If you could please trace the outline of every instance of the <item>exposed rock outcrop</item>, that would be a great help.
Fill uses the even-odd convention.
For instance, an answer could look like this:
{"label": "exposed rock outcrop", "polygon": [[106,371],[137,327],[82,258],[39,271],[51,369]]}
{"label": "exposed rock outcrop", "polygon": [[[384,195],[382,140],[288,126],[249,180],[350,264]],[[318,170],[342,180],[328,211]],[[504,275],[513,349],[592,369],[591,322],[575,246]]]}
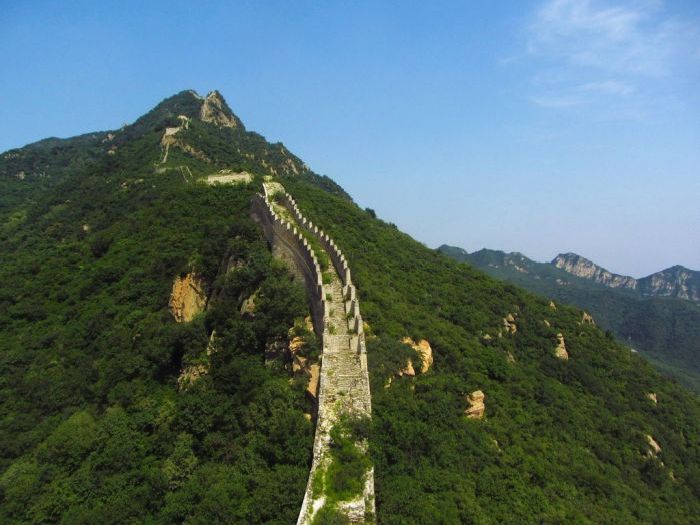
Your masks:
{"label": "exposed rock outcrop", "polygon": [[655,406],[656,404],[657,406],[658,402],[657,394],[653,392],[649,392],[651,393],[647,393],[646,396]]}
{"label": "exposed rock outcrop", "polygon": [[465,411],[465,415],[470,418],[475,419],[482,419],[485,414],[485,403],[484,401],[485,397],[484,393],[480,390],[476,390],[468,395],[467,399],[469,406]]}
{"label": "exposed rock outcrop", "polygon": [[603,285],[613,288],[622,288],[637,289],[637,280],[631,277],[612,273],[589,260],[579,255],[572,253],[565,254],[560,254],[552,260],[552,264],[558,268],[562,269],[578,277],[588,279]]}
{"label": "exposed rock outcrop", "polygon": [[[424,339],[416,342],[410,337],[403,337],[402,343],[409,345],[417,352],[421,359],[420,373],[424,373],[428,372],[433,363],[433,356],[432,349],[428,341]],[[412,370],[413,368],[413,364],[410,359],[409,364]]]}
{"label": "exposed rock outcrop", "polygon": [[696,302],[700,302],[700,272],[687,269],[681,266],[675,266],[655,273],[639,280],[639,289],[643,295],[654,296],[671,297],[688,300]]}
{"label": "exposed rock outcrop", "polygon": [[506,317],[503,320],[503,326],[506,333],[515,334],[517,331],[517,326],[515,322],[515,318],[512,313],[508,313]]}
{"label": "exposed rock outcrop", "polygon": [[254,317],[255,315],[256,303],[258,295],[258,291],[257,291],[247,298],[243,300],[240,308],[240,312],[241,316],[248,317]]}
{"label": "exposed rock outcrop", "polygon": [[192,272],[181,276],[176,277],[173,283],[169,306],[171,313],[177,322],[190,322],[194,316],[203,311],[206,305],[206,296],[204,289],[203,282],[196,273]]}
{"label": "exposed rock outcrop", "polygon": [[204,364],[193,364],[195,365],[190,365],[183,368],[177,380],[178,388],[180,390],[186,390],[192,386],[203,376],[208,373],[209,367]]}
{"label": "exposed rock outcrop", "polygon": [[318,393],[320,377],[320,364],[316,363],[309,366],[309,383],[306,390],[309,395],[316,401],[318,397]]}
{"label": "exposed rock outcrop", "polygon": [[569,355],[567,351],[563,334],[559,333],[558,332],[557,337],[558,343],[555,349],[555,356],[560,359],[565,360],[569,360]]}
{"label": "exposed rock outcrop", "polygon": [[410,377],[415,377],[416,373],[411,359],[408,359],[407,362],[406,366],[397,373],[401,377],[405,375],[405,376]]}
{"label": "exposed rock outcrop", "polygon": [[595,325],[595,322],[593,318],[588,312],[584,311],[582,315],[581,324],[588,324]]}
{"label": "exposed rock outcrop", "polygon": [[654,439],[650,434],[646,434],[646,440],[649,447],[647,452],[647,456],[651,458],[656,458],[662,451],[661,447]]}
{"label": "exposed rock outcrop", "polygon": [[242,127],[242,123],[232,112],[219,92],[214,90],[206,96],[200,110],[200,120],[222,127],[238,128]]}
{"label": "exposed rock outcrop", "polygon": [[554,301],[550,301],[549,306],[550,309],[555,311],[557,310],[556,303],[555,305]]}

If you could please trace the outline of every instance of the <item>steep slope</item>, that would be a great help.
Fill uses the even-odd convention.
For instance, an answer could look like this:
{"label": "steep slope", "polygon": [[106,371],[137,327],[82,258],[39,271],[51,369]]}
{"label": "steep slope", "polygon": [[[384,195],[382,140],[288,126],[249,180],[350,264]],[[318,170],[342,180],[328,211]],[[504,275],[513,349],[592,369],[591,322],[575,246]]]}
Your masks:
{"label": "steep slope", "polygon": [[[297,520],[311,463],[313,431],[307,376],[294,371],[300,354],[289,356],[290,338],[307,361],[319,357],[318,340],[304,325],[309,312],[300,284],[272,258],[261,230],[249,218],[251,198],[267,176],[280,177],[303,213],[342,246],[362,303],[372,397],[372,424],[364,430],[374,466],[377,521],[384,524],[521,523],[691,523],[700,513],[700,404],[694,396],[658,375],[643,361],[584,319],[580,310],[546,301],[434,252],[355,205],[334,182],[311,173],[287,150],[245,130],[216,93],[204,112],[205,98],[183,91],[114,136],[114,154],[98,148],[80,168],[53,172],[51,186],[31,186],[30,178],[4,177],[8,187],[22,188],[23,199],[4,201],[0,245],[0,279],[14,286],[0,288],[0,517],[2,523],[291,523]],[[185,282],[194,285],[199,299],[177,323],[169,308],[170,294]],[[203,181],[220,173],[253,175],[250,183],[209,185]],[[334,474],[346,484],[353,474],[342,469]],[[335,453],[346,454],[339,435]]]}
{"label": "steep slope", "polygon": [[552,264],[536,262],[520,254],[484,249],[470,254],[460,248],[443,245],[438,250],[458,261],[467,262],[495,277],[562,302],[578,306],[589,312],[601,328],[609,330],[622,342],[639,351],[660,370],[674,377],[695,391],[700,392],[700,306],[687,301],[661,297],[643,297],[635,290],[624,287],[612,288],[584,277],[579,277]]}
{"label": "steep slope", "polygon": [[[43,143],[14,151],[10,162],[42,156],[62,158],[64,144],[69,144],[68,167],[48,165],[45,174],[3,179],[21,194],[0,194],[4,215],[0,232],[0,279],[13,285],[0,288],[0,523],[176,523],[181,522],[292,523],[298,514],[308,475],[314,428],[305,415],[313,409],[305,393],[308,379],[292,372],[284,349],[291,326],[312,353],[315,337],[303,328],[308,311],[302,289],[271,256],[257,226],[248,217],[251,197],[262,181],[258,178],[248,185],[208,185],[200,182],[210,173],[256,169],[262,174],[285,169],[291,157],[280,147],[216,119],[209,123],[199,119],[202,100],[188,91],[166,100],[134,124],[112,134],[113,151],[98,136]],[[207,162],[177,146],[164,163],[162,141],[166,128],[180,115],[191,119],[181,143],[206,154]],[[173,314],[177,283],[195,283],[199,294],[207,295],[182,317]],[[2,173],[14,171],[5,162]]]}
{"label": "steep slope", "polygon": [[[305,213],[343,246],[361,294],[368,344],[374,425],[370,440],[374,460],[378,521],[382,523],[652,523],[663,522],[692,523],[700,505],[698,478],[700,416],[698,400],[682,388],[660,377],[648,364],[585,319],[582,311],[542,299],[445,258],[359,208],[299,181],[284,183]],[[426,373],[408,373],[407,360],[419,363],[421,358],[401,340],[406,336],[429,341],[435,362]],[[647,435],[671,445],[670,455],[651,460]],[[484,420],[469,418],[483,393]],[[568,361],[556,357],[559,347],[565,347]]]}

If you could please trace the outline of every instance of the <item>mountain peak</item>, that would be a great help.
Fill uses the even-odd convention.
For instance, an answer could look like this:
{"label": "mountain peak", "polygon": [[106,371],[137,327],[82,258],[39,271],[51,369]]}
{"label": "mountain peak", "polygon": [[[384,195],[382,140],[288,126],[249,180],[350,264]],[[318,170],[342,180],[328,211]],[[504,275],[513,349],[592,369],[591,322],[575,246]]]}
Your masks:
{"label": "mountain peak", "polygon": [[551,262],[552,265],[578,277],[589,279],[603,285],[613,288],[625,288],[636,289],[638,285],[637,280],[631,277],[615,274],[597,265],[588,259],[575,253],[570,252],[557,255]]}
{"label": "mountain peak", "polygon": [[221,94],[216,89],[206,95],[201,106],[199,116],[200,120],[214,124],[221,127],[226,127],[244,129],[242,122],[238,118],[232,111]]}

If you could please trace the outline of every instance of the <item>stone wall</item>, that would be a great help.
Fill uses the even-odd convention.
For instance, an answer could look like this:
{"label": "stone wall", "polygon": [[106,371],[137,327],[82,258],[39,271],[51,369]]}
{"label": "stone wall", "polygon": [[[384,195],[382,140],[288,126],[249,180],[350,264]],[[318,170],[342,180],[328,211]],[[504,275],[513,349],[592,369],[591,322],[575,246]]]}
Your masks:
{"label": "stone wall", "polygon": [[343,253],[331,238],[310,221],[302,215],[295,200],[286,192],[283,199],[285,207],[293,213],[299,225],[317,239],[328,254],[343,284],[343,295],[345,303],[345,311],[352,314],[348,321],[348,330],[357,335],[356,349],[361,353],[366,354],[363,322],[360,312],[359,301],[356,290],[351,278],[351,271]]}
{"label": "stone wall", "polygon": [[307,293],[314,329],[318,336],[322,338],[329,310],[323,291],[322,274],[316,256],[308,242],[295,226],[275,213],[263,195],[255,195],[251,205],[252,213],[262,227],[268,240],[271,244],[274,250],[284,251],[289,261],[293,264],[295,272],[302,277]]}
{"label": "stone wall", "polygon": [[[328,255],[342,286],[335,285],[338,293],[329,295],[337,299],[331,302],[336,311],[332,311],[325,292],[331,292],[333,285],[324,285],[322,271],[314,251],[297,227],[275,213],[267,188],[263,184],[263,194],[255,197],[252,204],[253,215],[260,222],[271,245],[283,250],[305,282],[314,321],[314,328],[321,338],[323,351],[319,382],[318,407],[312,465],[305,495],[297,525],[307,525],[324,503],[324,498],[312,495],[312,482],[317,471],[327,467],[330,457],[330,430],[338,421],[341,414],[371,416],[371,402],[364,330],[357,291],[352,282],[351,271],[343,253],[330,237],[302,215],[294,199],[284,191],[280,203],[294,218],[296,225],[317,240]],[[352,523],[364,523],[366,518],[375,514],[373,468],[365,476],[363,494],[354,500],[341,503],[340,509]],[[340,318],[348,327],[336,334],[330,329],[332,313],[335,323]],[[345,310],[338,316],[337,308]]]}

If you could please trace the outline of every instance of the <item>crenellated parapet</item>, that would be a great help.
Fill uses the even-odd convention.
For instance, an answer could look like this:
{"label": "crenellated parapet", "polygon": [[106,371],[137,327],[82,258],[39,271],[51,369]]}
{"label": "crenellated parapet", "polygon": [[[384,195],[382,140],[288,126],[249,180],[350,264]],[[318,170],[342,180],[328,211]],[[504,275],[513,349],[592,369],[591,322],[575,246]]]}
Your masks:
{"label": "crenellated parapet", "polygon": [[[374,521],[374,487],[372,467],[363,475],[364,487],[362,493],[347,501],[329,501],[323,490],[318,491],[319,477],[323,478],[332,460],[330,431],[345,417],[371,417],[371,402],[364,329],[357,290],[352,281],[352,274],[346,257],[330,236],[303,215],[294,199],[277,183],[264,183],[262,194],[256,195],[252,203],[252,213],[261,225],[276,255],[289,261],[295,273],[303,278],[309,299],[315,332],[321,337],[323,351],[319,378],[318,405],[312,464],[298,525],[309,525],[318,511],[327,504],[332,505],[352,523],[366,523]],[[326,269],[320,264],[312,244],[328,257],[330,263]],[[358,443],[359,450],[367,455],[367,442]]]}

